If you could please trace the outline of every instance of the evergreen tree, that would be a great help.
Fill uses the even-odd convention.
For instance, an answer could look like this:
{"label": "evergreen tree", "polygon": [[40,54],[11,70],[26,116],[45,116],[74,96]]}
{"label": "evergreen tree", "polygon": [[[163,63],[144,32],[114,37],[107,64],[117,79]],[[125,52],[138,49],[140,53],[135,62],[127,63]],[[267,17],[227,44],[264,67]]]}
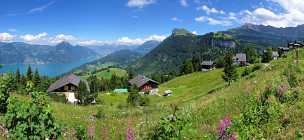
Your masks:
{"label": "evergreen tree", "polygon": [[18,86],[21,82],[21,76],[19,68],[18,67],[15,74],[15,79]]}
{"label": "evergreen tree", "polygon": [[33,75],[32,71],[31,66],[28,66],[27,73],[27,78],[26,76],[27,80],[27,81],[31,81],[33,79]]}
{"label": "evergreen tree", "polygon": [[33,81],[34,84],[37,89],[38,85],[39,87],[41,83],[41,79],[39,74],[38,69],[36,69],[34,74]]}
{"label": "evergreen tree", "polygon": [[98,83],[99,81],[96,76],[97,75],[90,75],[90,77],[88,79],[90,87],[90,92],[95,93],[97,93],[99,90],[99,86],[98,88],[99,84]]}
{"label": "evergreen tree", "polygon": [[77,99],[80,100],[81,104],[89,104],[91,103],[96,99],[97,95],[98,94],[90,92],[89,88],[86,82],[82,81],[80,81],[78,89],[79,90],[78,92]]}
{"label": "evergreen tree", "polygon": [[247,58],[249,63],[254,64],[252,63],[257,63],[259,58],[259,56],[255,48],[249,47],[251,48],[246,48],[245,51]]}
{"label": "evergreen tree", "polygon": [[200,71],[201,69],[201,61],[200,63],[201,59],[200,61],[199,57],[195,56],[192,58],[192,63],[194,71]]}
{"label": "evergreen tree", "polygon": [[223,78],[227,83],[228,81],[228,85],[231,85],[231,82],[236,80],[237,78],[237,73],[236,68],[233,64],[233,55],[232,53],[228,53],[225,55],[224,72]]}
{"label": "evergreen tree", "polygon": [[189,74],[195,71],[194,70],[193,64],[191,59],[189,59],[185,61],[182,67],[182,73],[185,74]]}
{"label": "evergreen tree", "polygon": [[262,61],[263,63],[267,63],[271,61],[272,59],[272,48],[269,48],[265,51],[267,52],[264,52]]}

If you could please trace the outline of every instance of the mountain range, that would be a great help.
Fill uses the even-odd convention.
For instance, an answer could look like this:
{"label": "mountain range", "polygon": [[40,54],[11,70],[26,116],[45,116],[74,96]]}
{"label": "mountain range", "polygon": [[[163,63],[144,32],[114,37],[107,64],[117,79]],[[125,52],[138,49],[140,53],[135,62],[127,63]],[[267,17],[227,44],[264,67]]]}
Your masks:
{"label": "mountain range", "polygon": [[175,29],[172,31],[172,35],[167,38],[157,47],[149,53],[140,59],[139,59],[130,66],[135,72],[142,74],[165,73],[176,71],[176,72],[180,70],[180,67],[185,60],[193,57],[197,57],[203,60],[215,60],[218,58],[222,57],[227,49],[237,52],[243,52],[244,49],[248,47],[256,48],[258,50],[263,50],[270,47],[274,48],[287,46],[287,42],[298,40],[304,40],[304,24],[296,27],[278,28],[270,26],[247,24],[243,25],[243,26],[225,31],[218,32],[214,33],[208,33],[204,35],[196,35],[184,29]]}
{"label": "mountain range", "polygon": [[93,58],[98,56],[98,54],[91,50],[85,47],[81,46],[74,46],[70,44],[67,42],[62,42],[56,45],[57,46],[41,45],[36,45],[28,44],[20,42],[14,42],[12,43],[1,43],[0,46],[0,63],[3,64],[36,64],[59,63],[67,63],[83,59]]}

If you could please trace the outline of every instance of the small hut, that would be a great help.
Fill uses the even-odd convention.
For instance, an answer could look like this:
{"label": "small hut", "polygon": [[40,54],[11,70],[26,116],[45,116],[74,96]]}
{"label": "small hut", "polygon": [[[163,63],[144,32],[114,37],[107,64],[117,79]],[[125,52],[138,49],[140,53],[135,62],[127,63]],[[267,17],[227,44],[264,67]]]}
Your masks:
{"label": "small hut", "polygon": [[244,66],[248,65],[246,55],[245,53],[238,53],[233,57],[234,63],[234,64]]}
{"label": "small hut", "polygon": [[201,64],[202,71],[207,71],[211,70],[215,68],[215,63],[212,61],[203,61]]}
{"label": "small hut", "polygon": [[147,93],[158,88],[159,83],[151,79],[147,78],[148,77],[141,75],[139,75],[134,78],[130,80],[129,79],[129,84],[133,86],[135,86],[141,91],[139,92],[143,92]]}

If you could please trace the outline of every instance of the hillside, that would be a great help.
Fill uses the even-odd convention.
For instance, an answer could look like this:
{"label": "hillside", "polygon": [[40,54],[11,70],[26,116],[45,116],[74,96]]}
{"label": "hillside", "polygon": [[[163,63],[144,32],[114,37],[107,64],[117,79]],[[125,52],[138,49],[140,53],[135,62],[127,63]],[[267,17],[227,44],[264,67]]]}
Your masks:
{"label": "hillside", "polygon": [[[287,58],[283,58],[273,61],[269,64],[265,65],[259,70],[250,74],[248,77],[241,78],[228,87],[222,79],[222,69],[206,72],[199,72],[179,77],[160,85],[160,93],[168,89],[173,91],[173,96],[167,97],[149,96],[150,102],[148,106],[140,107],[128,107],[126,101],[128,96],[124,94],[113,94],[109,95],[100,93],[98,97],[99,105],[83,106],[76,106],[54,101],[50,102],[54,110],[56,120],[60,122],[67,128],[71,128],[81,124],[85,126],[96,126],[95,135],[97,139],[124,139],[127,128],[131,126],[137,139],[142,139],[147,138],[157,125],[161,118],[172,114],[172,106],[177,105],[178,109],[176,113],[179,119],[183,120],[182,129],[180,135],[188,139],[218,139],[218,127],[221,119],[227,116],[236,119],[246,106],[249,100],[254,97],[254,99],[270,85],[274,87],[287,82],[283,75],[287,67],[292,61],[290,54]],[[296,89],[301,93],[297,101],[292,104],[280,104],[282,111],[282,117],[278,118],[281,121],[288,120],[287,125],[280,129],[281,132],[269,131],[277,128],[273,127],[268,128],[262,127],[263,132],[269,130],[268,135],[264,135],[266,139],[295,139],[295,133],[299,130],[303,129],[302,123],[299,123],[304,116],[302,106],[304,102],[303,93],[303,82],[301,79],[299,85]],[[99,111],[105,116],[101,118],[92,119]],[[302,59],[299,64],[302,70],[304,67],[304,61]],[[21,95],[17,95],[19,98],[27,100],[28,97]],[[304,49],[300,53],[301,58],[304,58]],[[241,73],[244,69],[240,68],[237,72]],[[132,123],[127,127],[126,122]],[[273,97],[268,99],[274,101]],[[259,134],[261,130],[254,133]]]}
{"label": "hillside", "polygon": [[231,38],[226,35],[222,34],[222,37],[217,37],[216,33],[212,33],[201,36],[195,35],[189,32],[184,29],[174,29],[171,36],[167,38],[157,47],[149,53],[140,59],[130,66],[133,69],[138,73],[151,74],[158,72],[159,73],[166,73],[174,71],[178,72],[182,63],[187,59],[194,57],[194,56],[202,59],[215,60],[219,56],[220,56],[228,49],[234,49],[237,47],[237,43]]}
{"label": "hillside", "polygon": [[104,68],[111,66],[120,67],[125,67],[130,64],[134,62],[138,59],[142,57],[143,55],[135,51],[129,50],[122,50],[115,52],[108,55],[104,57],[93,61],[86,64],[80,66],[72,70],[71,72],[77,72],[75,73],[86,72],[90,72],[95,71],[99,69]]}
{"label": "hillside", "polygon": [[60,43],[55,46],[41,45],[35,45],[18,42],[15,42],[11,43],[3,43],[0,47],[0,63],[3,64],[17,64],[15,63],[24,64],[36,64],[59,63],[65,63],[74,62],[83,59],[93,58],[99,56],[95,52],[85,47],[79,46],[74,46],[66,42],[64,42]]}

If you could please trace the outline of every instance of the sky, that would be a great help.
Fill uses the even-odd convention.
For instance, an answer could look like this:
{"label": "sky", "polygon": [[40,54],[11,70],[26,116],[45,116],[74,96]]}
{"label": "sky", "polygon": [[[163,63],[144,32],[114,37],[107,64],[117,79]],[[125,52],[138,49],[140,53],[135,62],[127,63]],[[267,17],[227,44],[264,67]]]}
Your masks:
{"label": "sky", "polygon": [[35,44],[43,44],[54,45],[63,41],[67,41],[74,44],[95,46],[106,44],[131,45],[139,45],[149,40],[156,40],[160,41],[169,36],[174,28],[184,28],[196,34],[204,34],[210,32],[222,31],[232,28],[238,27],[246,23],[269,25],[277,27],[294,27],[298,25],[304,24],[304,0],[1,0],[0,9],[0,41],[5,42],[12,42],[17,41]]}

